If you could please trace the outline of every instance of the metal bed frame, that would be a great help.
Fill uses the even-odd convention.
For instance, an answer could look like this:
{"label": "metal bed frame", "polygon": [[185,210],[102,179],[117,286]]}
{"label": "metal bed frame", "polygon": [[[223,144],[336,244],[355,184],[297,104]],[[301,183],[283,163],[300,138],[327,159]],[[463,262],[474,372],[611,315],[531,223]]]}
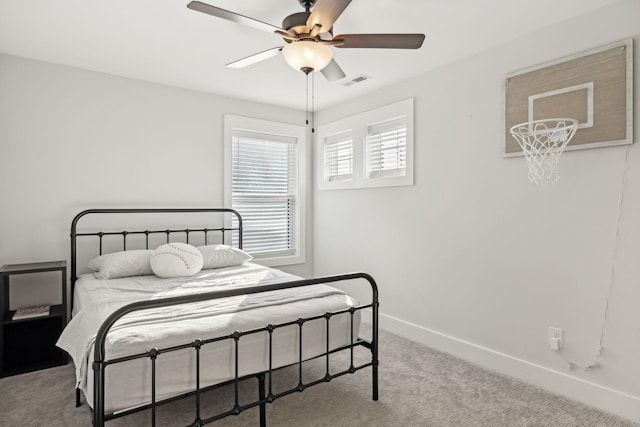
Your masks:
{"label": "metal bed frame", "polygon": [[[93,426],[100,427],[107,421],[144,410],[151,409],[151,425],[156,426],[156,410],[158,406],[182,398],[195,397],[195,420],[187,427],[199,427],[231,415],[238,415],[245,410],[259,406],[260,427],[266,427],[266,404],[293,393],[303,391],[307,388],[370,367],[372,371],[372,400],[378,401],[378,310],[379,306],[377,284],[371,276],[365,273],[348,274],[300,280],[277,284],[136,302],[118,309],[107,318],[99,329],[95,340],[93,369],[94,373],[94,385]],[[205,339],[199,339],[179,345],[165,348],[153,348],[145,352],[106,360],[105,341],[110,329],[117,320],[129,313],[141,310],[215,299],[307,286],[332,283],[363,278],[371,287],[372,303],[312,317],[293,319],[289,322],[267,325],[263,327],[246,331],[236,331],[227,335]],[[200,208],[188,209],[170,208],[166,209],[91,209],[81,212],[73,219],[71,227],[71,292],[73,296],[77,277],[77,239],[83,237],[99,237],[99,254],[103,252],[103,237],[109,235],[122,235],[123,250],[127,250],[127,235],[145,235],[146,248],[149,249],[149,235],[165,234],[167,244],[173,234],[182,234],[188,244],[190,233],[203,233],[207,245],[209,232],[220,232],[224,244],[227,232],[238,232],[238,247],[242,249],[242,218],[236,210],[223,208]],[[78,232],[78,220],[90,214],[139,214],[170,213],[197,213],[230,214],[236,216],[238,227],[215,226],[211,227],[153,230]],[[140,358],[149,358],[151,362],[151,402],[136,408],[115,413],[105,414],[105,371],[108,366]],[[161,400],[156,400],[156,361],[162,354],[191,348],[196,352],[196,388],[180,395]],[[272,367],[273,333],[276,329],[298,325],[299,335],[298,361],[292,365],[298,367],[298,385],[275,393],[272,388],[272,374],[281,368]],[[203,346],[225,340],[233,341],[235,348],[235,379],[206,387],[200,387],[200,351]],[[303,358],[302,332],[305,322],[325,319],[327,327],[326,346],[324,352],[313,358],[326,358],[325,377],[307,383],[303,382],[302,370]],[[269,370],[241,377],[238,376],[239,342],[243,336],[267,332],[269,344]],[[228,410],[206,418],[201,417],[201,393],[230,384],[234,385],[234,406]],[[333,316],[346,313],[350,315],[351,335],[350,344],[331,350],[329,346],[329,322]],[[354,313],[371,308],[372,331],[370,341],[354,337],[353,329]],[[239,403],[239,385],[241,381],[258,378],[258,399],[244,404]],[[349,351],[350,367],[335,373],[330,373],[330,354]],[[371,361],[360,365],[354,365],[354,348],[360,346],[371,351]],[[76,406],[80,406],[80,389],[76,388]]]}

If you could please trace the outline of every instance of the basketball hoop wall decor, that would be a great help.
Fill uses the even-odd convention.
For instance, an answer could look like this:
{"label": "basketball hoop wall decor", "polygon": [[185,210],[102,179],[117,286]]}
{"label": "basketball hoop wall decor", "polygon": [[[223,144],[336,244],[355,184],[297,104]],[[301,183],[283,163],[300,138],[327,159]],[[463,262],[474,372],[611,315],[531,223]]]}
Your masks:
{"label": "basketball hoop wall decor", "polygon": [[[562,151],[631,144],[633,140],[633,41],[629,39],[614,43],[586,52],[536,66],[507,75],[505,81],[505,115],[504,156],[509,157],[525,155],[530,165],[536,160],[557,166],[557,158]],[[534,182],[550,183],[557,179],[540,170],[543,165],[534,166]],[[570,126],[571,120],[558,118],[571,118],[577,122],[575,128]],[[556,141],[562,134],[567,136],[565,141]],[[535,177],[540,171],[544,178]],[[551,154],[543,157],[543,152]]]}
{"label": "basketball hoop wall decor", "polygon": [[556,183],[560,177],[558,170],[559,157],[576,132],[578,124],[578,120],[565,118],[558,118],[554,119],[546,119],[523,123],[513,126],[510,130],[511,135],[517,140],[527,161],[529,172],[528,177],[530,181],[541,186]]}

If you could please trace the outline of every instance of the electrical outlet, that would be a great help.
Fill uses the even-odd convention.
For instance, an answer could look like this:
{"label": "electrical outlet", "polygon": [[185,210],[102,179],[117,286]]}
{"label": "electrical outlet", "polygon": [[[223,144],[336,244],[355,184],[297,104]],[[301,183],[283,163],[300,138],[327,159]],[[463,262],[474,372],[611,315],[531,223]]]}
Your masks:
{"label": "electrical outlet", "polygon": [[549,327],[548,332],[548,343],[550,348],[554,350],[559,350],[563,348],[563,330],[559,328]]}

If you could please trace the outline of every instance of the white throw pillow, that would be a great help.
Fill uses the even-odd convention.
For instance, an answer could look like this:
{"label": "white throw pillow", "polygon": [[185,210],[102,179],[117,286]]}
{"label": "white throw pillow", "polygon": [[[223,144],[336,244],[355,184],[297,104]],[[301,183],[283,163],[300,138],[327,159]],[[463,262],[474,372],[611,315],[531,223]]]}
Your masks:
{"label": "white throw pillow", "polygon": [[88,269],[94,272],[94,276],[98,279],[113,279],[117,278],[153,274],[150,263],[150,258],[154,250],[131,250],[111,253],[99,256],[91,260],[88,264]]}
{"label": "white throw pillow", "polygon": [[191,276],[197,273],[202,269],[203,263],[203,258],[201,252],[194,246],[184,243],[168,243],[157,248],[153,253],[150,260],[150,264],[154,274],[160,277],[165,278]]}
{"label": "white throw pillow", "polygon": [[197,248],[203,254],[203,265],[202,269],[210,269],[241,265],[252,260],[254,258],[247,253],[237,248],[226,245],[219,244],[217,245],[211,245],[201,246]]}

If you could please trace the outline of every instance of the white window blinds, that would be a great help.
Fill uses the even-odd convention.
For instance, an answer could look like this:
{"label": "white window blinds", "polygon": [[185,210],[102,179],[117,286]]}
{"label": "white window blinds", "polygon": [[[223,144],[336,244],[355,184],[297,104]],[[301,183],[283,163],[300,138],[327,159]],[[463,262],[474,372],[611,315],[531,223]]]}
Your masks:
{"label": "white window blinds", "polygon": [[366,142],[367,160],[367,170],[369,178],[400,176],[406,175],[407,153],[407,132],[406,117],[402,117],[391,120],[367,126]]}
{"label": "white window blinds", "polygon": [[315,153],[316,163],[316,181],[318,190],[335,190],[413,185],[414,121],[413,98],[410,98],[320,125],[316,137]]}
{"label": "white window blinds", "polygon": [[353,174],[353,138],[351,130],[326,137],[324,139],[325,179],[330,182],[334,181],[351,179]]}
{"label": "white window blinds", "polygon": [[256,257],[290,255],[296,253],[297,165],[297,139],[291,137],[234,130],[232,136],[232,207],[240,213],[243,219],[243,248]]}

